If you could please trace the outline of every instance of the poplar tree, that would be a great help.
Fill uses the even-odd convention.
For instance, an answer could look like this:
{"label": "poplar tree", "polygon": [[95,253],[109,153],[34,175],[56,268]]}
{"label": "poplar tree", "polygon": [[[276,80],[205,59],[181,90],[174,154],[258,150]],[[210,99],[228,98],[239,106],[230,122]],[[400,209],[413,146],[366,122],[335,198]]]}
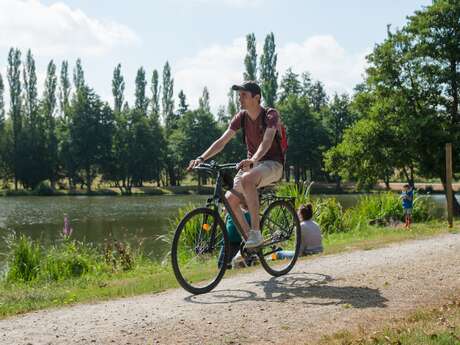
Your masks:
{"label": "poplar tree", "polygon": [[56,66],[52,59],[48,64],[42,104],[42,109],[45,122],[45,132],[47,175],[51,182],[52,187],[54,188],[54,184],[58,177],[58,170],[59,166],[58,157],[58,142],[55,116],[57,105],[57,99],[56,95],[57,85]]}
{"label": "poplar tree", "polygon": [[152,74],[151,85],[152,98],[151,101],[151,116],[154,117],[159,118],[160,114],[160,98],[161,88],[159,84],[159,78],[158,71],[155,69]]}
{"label": "poplar tree", "polygon": [[76,61],[76,64],[73,73],[73,79],[76,92],[85,85],[84,73],[82,65],[81,60],[79,57]]}
{"label": "poplar tree", "polygon": [[247,49],[247,53],[245,57],[244,62],[246,70],[243,75],[244,80],[248,80],[257,81],[257,62],[256,43],[256,39],[254,33],[246,35]]}
{"label": "poplar tree", "polygon": [[32,54],[30,48],[27,53],[26,60],[23,71],[25,107],[27,119],[31,127],[35,127],[38,125],[37,120],[38,101],[37,88],[37,81],[36,72],[35,61]]}
{"label": "poplar tree", "polygon": [[21,65],[21,53],[19,49],[10,48],[8,59],[8,66],[7,70],[10,93],[10,117],[12,121],[12,143],[13,147],[12,160],[15,190],[19,189],[18,188],[18,148],[19,138],[23,123],[22,118],[21,93],[20,67]]}
{"label": "poplar tree", "polygon": [[277,55],[275,51],[276,48],[275,43],[274,34],[270,32],[266,37],[263,49],[263,53],[260,59],[260,80],[263,99],[266,106],[271,107],[275,104],[278,86],[277,77],[278,79],[278,72],[276,71]]}
{"label": "poplar tree", "polygon": [[4,86],[3,79],[1,73],[0,74],[0,133],[2,133],[3,128],[4,130],[5,119],[5,115],[4,96]]}
{"label": "poplar tree", "polygon": [[121,64],[118,64],[113,73],[112,88],[112,92],[114,99],[114,112],[116,113],[120,113],[123,105],[124,99],[125,82],[123,77],[121,73]]}
{"label": "poplar tree", "polygon": [[181,117],[185,112],[189,111],[188,110],[188,105],[186,100],[186,96],[182,89],[179,93],[178,96],[179,100],[178,113]]}
{"label": "poplar tree", "polygon": [[163,70],[163,78],[162,103],[162,107],[163,119],[165,124],[166,132],[168,136],[173,129],[177,128],[177,122],[174,113],[174,102],[173,95],[174,81],[171,75],[171,69],[168,61],[166,63]]}
{"label": "poplar tree", "polygon": [[62,115],[64,116],[69,105],[69,102],[71,87],[69,76],[68,65],[68,61],[64,60],[61,65],[60,77],[59,96],[59,102],[61,114]]}
{"label": "poplar tree", "polygon": [[210,113],[209,90],[208,92],[206,85],[203,90],[202,96],[200,97],[199,102],[199,109],[200,109],[204,112]]}
{"label": "poplar tree", "polygon": [[141,67],[140,67],[137,72],[135,82],[135,107],[136,109],[141,111],[142,113],[146,115],[147,114],[148,100],[146,96],[146,87],[147,83],[146,79],[145,70]]}

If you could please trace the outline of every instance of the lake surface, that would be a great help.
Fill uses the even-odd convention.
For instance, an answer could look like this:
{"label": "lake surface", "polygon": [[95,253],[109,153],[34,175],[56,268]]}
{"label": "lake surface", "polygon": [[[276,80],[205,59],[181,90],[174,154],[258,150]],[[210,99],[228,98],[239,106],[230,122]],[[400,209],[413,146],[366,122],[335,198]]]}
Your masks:
{"label": "lake surface", "polygon": [[[145,253],[151,257],[160,258],[170,249],[164,242],[154,240],[156,237],[174,231],[170,223],[172,218],[176,216],[179,209],[191,203],[199,205],[204,204],[208,196],[194,195],[176,196],[142,196],[120,197],[107,196],[37,197],[0,197],[0,253],[5,252],[5,244],[2,238],[12,231],[25,234],[35,239],[39,239],[44,243],[51,243],[57,239],[62,232],[64,215],[68,215],[73,232],[73,237],[79,240],[101,243],[110,236],[115,239],[129,241],[136,246],[142,240]],[[444,195],[434,195],[429,197],[434,203],[433,214],[440,217],[445,215],[446,203]],[[329,195],[325,197],[334,197],[346,208],[353,206],[361,195]],[[0,266],[3,258],[0,254]]]}

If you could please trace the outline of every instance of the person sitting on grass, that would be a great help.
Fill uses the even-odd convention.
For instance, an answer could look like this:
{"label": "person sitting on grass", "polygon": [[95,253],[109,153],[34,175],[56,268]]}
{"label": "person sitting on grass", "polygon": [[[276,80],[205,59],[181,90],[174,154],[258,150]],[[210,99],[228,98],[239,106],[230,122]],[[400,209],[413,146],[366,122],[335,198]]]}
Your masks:
{"label": "person sitting on grass", "polygon": [[[313,207],[311,203],[307,203],[306,205],[301,205],[297,211],[298,216],[300,221],[301,229],[301,242],[299,251],[299,255],[301,256],[317,254],[323,252],[322,240],[322,236],[321,231],[319,226],[316,222],[312,220],[313,216]],[[283,251],[283,250],[276,253],[277,254],[275,259],[282,259],[289,258],[294,256],[294,251]]]}
{"label": "person sitting on grass", "polygon": [[403,190],[400,197],[402,200],[403,211],[405,223],[404,227],[408,229],[410,229],[410,228],[412,221],[413,198],[414,196],[413,187],[408,184],[407,184],[403,186]]}

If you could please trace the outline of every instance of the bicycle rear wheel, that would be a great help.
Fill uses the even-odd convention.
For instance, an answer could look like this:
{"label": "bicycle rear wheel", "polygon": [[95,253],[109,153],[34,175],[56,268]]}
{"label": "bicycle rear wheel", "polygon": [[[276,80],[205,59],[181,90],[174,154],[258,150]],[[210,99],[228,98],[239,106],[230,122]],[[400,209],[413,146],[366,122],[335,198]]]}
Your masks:
{"label": "bicycle rear wheel", "polygon": [[278,200],[271,203],[264,212],[261,221],[261,230],[264,240],[265,245],[259,250],[258,254],[262,265],[267,272],[274,276],[280,276],[289,272],[293,267],[299,255],[301,236],[301,230],[298,218],[294,208],[291,202],[284,200]]}
{"label": "bicycle rear wheel", "polygon": [[173,269],[177,280],[184,289],[194,294],[202,294],[210,291],[217,285],[224,275],[227,265],[229,250],[227,236],[224,223],[216,211],[208,208],[198,208],[186,214],[179,224],[175,232],[171,251]]}

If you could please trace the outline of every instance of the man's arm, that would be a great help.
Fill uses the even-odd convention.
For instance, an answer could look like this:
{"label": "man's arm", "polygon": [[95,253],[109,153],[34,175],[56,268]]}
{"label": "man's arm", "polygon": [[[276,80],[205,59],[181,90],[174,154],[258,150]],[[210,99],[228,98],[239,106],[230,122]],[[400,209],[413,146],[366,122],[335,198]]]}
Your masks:
{"label": "man's arm", "polygon": [[235,136],[236,132],[229,128],[222,134],[222,136],[215,141],[199,158],[191,161],[187,170],[191,170],[192,169],[199,164],[209,159],[219,153],[234,136]]}

